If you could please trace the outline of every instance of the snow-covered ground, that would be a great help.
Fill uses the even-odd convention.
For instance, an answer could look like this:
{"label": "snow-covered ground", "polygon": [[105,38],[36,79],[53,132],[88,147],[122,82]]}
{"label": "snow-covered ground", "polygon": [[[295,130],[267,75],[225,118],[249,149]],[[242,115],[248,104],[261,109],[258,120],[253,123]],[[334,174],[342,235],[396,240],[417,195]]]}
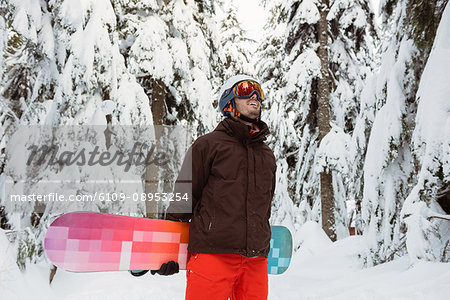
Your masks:
{"label": "snow-covered ground", "polygon": [[[296,252],[290,268],[285,274],[269,277],[269,300],[304,299],[447,299],[450,287],[450,264],[423,262],[412,265],[407,256],[389,263],[366,269],[362,268],[356,254],[362,251],[363,238],[359,236],[349,237],[332,244],[316,223],[307,222],[296,235],[297,240],[302,242],[300,249]],[[0,231],[0,299],[136,299],[184,299],[185,279],[184,272],[168,277],[147,275],[135,278],[125,272],[85,273],[72,273],[58,270],[51,286],[47,285],[49,270],[46,264],[29,265],[26,272],[20,272],[14,262],[14,254],[4,232]]]}

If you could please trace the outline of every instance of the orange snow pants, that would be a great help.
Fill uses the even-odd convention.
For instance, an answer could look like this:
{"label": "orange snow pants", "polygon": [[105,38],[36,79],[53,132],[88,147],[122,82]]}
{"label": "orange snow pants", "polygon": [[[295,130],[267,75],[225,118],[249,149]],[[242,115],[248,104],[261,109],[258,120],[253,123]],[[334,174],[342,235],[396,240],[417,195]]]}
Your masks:
{"label": "orange snow pants", "polygon": [[263,257],[250,258],[235,254],[221,254],[191,253],[187,266],[187,277],[186,300],[225,300],[229,299],[234,300],[266,300],[268,296],[268,281],[267,258]]}

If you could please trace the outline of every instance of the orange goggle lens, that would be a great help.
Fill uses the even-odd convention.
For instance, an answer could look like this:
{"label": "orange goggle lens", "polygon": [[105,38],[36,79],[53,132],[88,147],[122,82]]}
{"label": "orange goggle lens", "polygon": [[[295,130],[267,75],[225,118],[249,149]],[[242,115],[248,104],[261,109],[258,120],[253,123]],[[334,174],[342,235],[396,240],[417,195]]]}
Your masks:
{"label": "orange goggle lens", "polygon": [[243,81],[236,84],[236,85],[233,89],[235,95],[239,98],[245,98],[250,97],[255,93],[253,92],[257,92],[261,102],[262,101],[264,100],[264,94],[262,90],[260,85],[256,82],[252,81]]}

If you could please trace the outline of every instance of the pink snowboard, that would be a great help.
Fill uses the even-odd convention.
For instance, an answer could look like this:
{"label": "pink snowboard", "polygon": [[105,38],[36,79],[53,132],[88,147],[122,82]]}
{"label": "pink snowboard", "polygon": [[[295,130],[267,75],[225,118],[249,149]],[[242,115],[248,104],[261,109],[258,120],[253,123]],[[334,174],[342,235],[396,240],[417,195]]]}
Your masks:
{"label": "pink snowboard", "polygon": [[[189,223],[168,221],[90,212],[72,212],[61,216],[54,221],[47,230],[44,246],[48,258],[58,267],[69,271],[80,272],[112,271],[125,270],[158,270],[162,264],[172,260],[178,262],[181,269],[186,269],[189,228]],[[271,226],[270,251],[268,255],[268,274],[282,274],[288,269],[291,260],[293,245],[291,233],[285,226]]]}
{"label": "pink snowboard", "polygon": [[180,269],[186,269],[189,223],[185,223],[124,216],[89,212],[72,212],[61,216],[54,221],[48,229],[45,237],[44,246],[48,258],[58,267],[69,271],[80,272],[159,269],[162,263],[172,260],[177,261],[180,265]]}

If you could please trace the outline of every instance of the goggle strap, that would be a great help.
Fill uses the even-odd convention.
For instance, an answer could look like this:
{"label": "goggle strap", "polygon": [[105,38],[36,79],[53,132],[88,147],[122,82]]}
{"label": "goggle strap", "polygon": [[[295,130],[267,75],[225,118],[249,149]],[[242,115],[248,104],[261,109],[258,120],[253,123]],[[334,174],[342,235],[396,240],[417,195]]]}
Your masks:
{"label": "goggle strap", "polygon": [[230,115],[231,113],[238,117],[240,116],[240,113],[236,111],[235,105],[235,101],[234,100],[230,100],[227,104],[224,109],[224,111],[229,113]]}

